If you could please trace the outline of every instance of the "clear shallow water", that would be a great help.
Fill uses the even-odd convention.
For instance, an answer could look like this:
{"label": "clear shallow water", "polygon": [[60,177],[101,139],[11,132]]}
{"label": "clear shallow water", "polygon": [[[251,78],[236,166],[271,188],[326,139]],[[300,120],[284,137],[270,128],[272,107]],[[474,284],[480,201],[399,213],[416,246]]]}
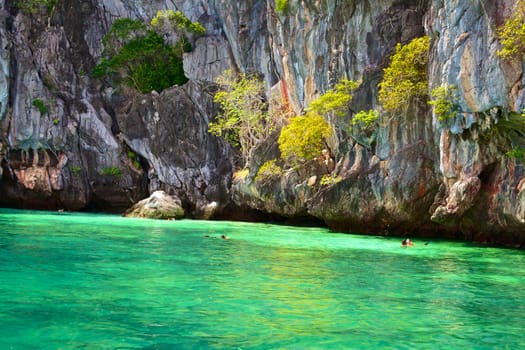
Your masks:
{"label": "clear shallow water", "polygon": [[[139,220],[103,215],[17,211],[0,209],[0,349],[373,349],[525,349],[525,251],[478,247],[456,242],[436,241],[426,245],[417,240],[414,248],[400,248],[400,239],[339,234],[320,229],[224,222]],[[232,239],[214,238],[224,233]]]}

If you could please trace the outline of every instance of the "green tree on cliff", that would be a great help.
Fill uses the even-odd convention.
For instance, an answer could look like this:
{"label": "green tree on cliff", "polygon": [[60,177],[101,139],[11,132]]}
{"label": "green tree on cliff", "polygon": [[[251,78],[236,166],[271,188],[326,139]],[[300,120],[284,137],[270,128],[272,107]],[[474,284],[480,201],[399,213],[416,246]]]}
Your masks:
{"label": "green tree on cliff", "polygon": [[289,124],[283,128],[278,141],[282,159],[293,164],[301,163],[310,159],[317,157],[321,154],[322,149],[326,147],[326,139],[332,135],[333,130],[325,117],[334,116],[338,118],[342,117],[348,114],[353,92],[361,83],[350,80],[344,79],[335,84],[334,88],[330,89],[313,101],[308,106],[306,115],[302,116],[297,116],[291,119]]}
{"label": "green tree on cliff", "polygon": [[206,31],[205,27],[198,22],[193,22],[186,17],[181,11],[165,10],[161,11],[158,11],[155,17],[150,22],[152,27],[157,33],[165,35],[175,34],[178,39],[178,47],[182,50],[189,50],[189,42],[187,38],[188,35],[203,35]]}
{"label": "green tree on cliff", "polygon": [[177,33],[181,35],[192,34],[203,35],[207,30],[198,22],[193,22],[186,17],[181,11],[164,10],[162,11],[158,11],[155,17],[151,21],[152,27],[160,33],[167,33],[175,31]]}
{"label": "green tree on cliff", "polygon": [[325,140],[332,135],[333,130],[324,117],[315,113],[309,113],[303,116],[296,116],[290,119],[290,123],[282,128],[278,141],[282,159],[289,163],[295,164],[299,164],[319,156],[322,150],[325,146]]}
{"label": "green tree on cliff", "polygon": [[498,55],[503,59],[522,58],[525,54],[525,1],[520,0],[515,3],[513,8],[511,17],[504,22],[503,26],[499,27],[497,33],[499,37],[502,48],[498,51]]}
{"label": "green tree on cliff", "polygon": [[[193,30],[198,34],[202,34],[204,29],[193,22],[187,21],[179,27],[173,26],[172,30],[181,30],[180,39],[173,47],[165,41],[163,34],[154,30],[155,26],[159,26],[160,20],[153,22],[157,24],[150,27],[141,21],[128,18],[116,19],[109,31],[103,38],[104,49],[103,56],[92,72],[93,77],[107,77],[113,85],[124,84],[144,93],[154,90],[161,91],[171,86],[185,83],[187,79],[184,75],[182,63],[183,52],[191,50],[184,34]],[[185,18],[181,13],[176,18]],[[163,14],[159,13],[156,18]]]}
{"label": "green tree on cliff", "polygon": [[351,100],[352,100],[352,93],[360,84],[360,82],[356,82],[348,79],[343,79],[337,83],[334,88],[327,91],[315,100],[311,102],[307,109],[309,111],[318,114],[326,116],[333,113],[336,117],[343,117],[348,113]]}
{"label": "green tree on cliff", "polygon": [[361,83],[346,79],[343,79],[330,89],[313,101],[308,106],[306,115],[302,116],[297,116],[291,119],[289,124],[282,128],[278,141],[282,159],[293,164],[298,164],[319,156],[321,152],[326,146],[326,139],[332,135],[333,131],[332,127],[328,122],[326,118],[332,116],[338,118],[343,117],[348,114],[352,97],[352,93]]}
{"label": "green tree on cliff", "polygon": [[433,89],[431,93],[431,100],[427,102],[433,106],[434,112],[437,117],[439,121],[443,122],[447,120],[455,118],[459,114],[458,95],[457,87],[449,85],[442,85]]}
{"label": "green tree on cliff", "polygon": [[417,38],[405,45],[397,44],[395,55],[392,55],[390,65],[384,69],[384,75],[383,80],[379,85],[379,102],[387,112],[396,113],[403,112],[413,98],[425,98],[428,94],[428,81],[426,73],[430,40],[428,36]]}
{"label": "green tree on cliff", "polygon": [[[264,83],[254,75],[242,74],[235,75],[231,70],[227,70],[217,79],[220,89],[215,95],[214,100],[221,106],[221,111],[209,125],[209,132],[222,138],[241,149],[244,160],[248,159],[254,147],[268,138],[271,134],[279,129],[283,113],[287,113],[275,106],[269,110],[264,94]],[[351,99],[351,92],[360,84],[349,80],[342,80],[332,89],[328,91],[310,104],[306,115],[292,117],[287,125],[282,128],[278,140],[279,147],[282,159],[293,164],[298,164],[310,159],[317,157],[326,146],[325,140],[332,135],[332,128],[323,115],[343,116],[348,112]]]}
{"label": "green tree on cliff", "polygon": [[220,88],[214,97],[214,101],[219,104],[221,111],[209,125],[209,132],[216,136],[223,138],[233,145],[240,148],[244,160],[248,159],[251,151],[256,145],[266,139],[269,135],[275,131],[276,126],[272,115],[268,113],[268,106],[264,94],[264,84],[256,75],[244,74],[236,74],[231,70],[227,70],[218,77],[217,82]]}
{"label": "green tree on cliff", "polygon": [[29,15],[34,15],[46,13],[47,18],[48,24],[47,22],[48,28],[51,24],[51,20],[55,12],[59,0],[18,0],[14,2],[15,6],[19,8],[23,12]]}
{"label": "green tree on cliff", "polygon": [[275,0],[275,11],[280,14],[286,14],[289,8],[289,0]]}

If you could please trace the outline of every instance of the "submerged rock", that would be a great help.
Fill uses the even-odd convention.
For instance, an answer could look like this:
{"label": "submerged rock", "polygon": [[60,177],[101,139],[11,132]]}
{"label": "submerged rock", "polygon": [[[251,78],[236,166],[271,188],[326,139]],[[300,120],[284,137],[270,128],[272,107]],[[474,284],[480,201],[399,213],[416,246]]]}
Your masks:
{"label": "submerged rock", "polygon": [[155,191],[151,196],[138,202],[125,212],[123,216],[130,217],[162,219],[179,219],[184,217],[185,213],[183,208],[182,208],[180,199],[175,196],[169,195],[162,191]]}

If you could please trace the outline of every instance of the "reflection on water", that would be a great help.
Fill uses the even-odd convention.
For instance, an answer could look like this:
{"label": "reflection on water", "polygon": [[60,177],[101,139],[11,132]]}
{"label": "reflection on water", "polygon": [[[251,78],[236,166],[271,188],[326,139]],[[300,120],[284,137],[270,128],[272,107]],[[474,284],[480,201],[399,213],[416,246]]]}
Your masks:
{"label": "reflection on water", "polygon": [[[301,349],[410,349],[451,348],[464,349],[525,348],[524,287],[525,257],[523,251],[475,247],[459,243],[441,241],[408,249],[401,248],[399,239],[335,234],[322,229],[298,228],[260,224],[220,222],[136,220],[110,216],[2,210],[0,216],[0,316],[4,325],[0,330],[1,348],[27,349],[89,348],[162,349],[254,349],[296,348]],[[219,239],[221,234],[229,235],[230,240]]]}

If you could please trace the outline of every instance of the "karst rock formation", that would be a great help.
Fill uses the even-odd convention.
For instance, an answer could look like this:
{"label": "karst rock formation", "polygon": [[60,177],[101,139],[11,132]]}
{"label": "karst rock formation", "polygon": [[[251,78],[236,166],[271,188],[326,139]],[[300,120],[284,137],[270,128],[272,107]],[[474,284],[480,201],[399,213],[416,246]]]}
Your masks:
{"label": "karst rock formation", "polygon": [[[522,58],[504,60],[497,54],[501,46],[498,29],[512,14],[515,0],[288,0],[286,12],[278,9],[275,0],[58,0],[54,6],[38,6],[34,12],[23,11],[15,0],[0,0],[0,205],[24,208],[79,210],[123,211],[158,190],[177,198],[188,218],[281,219],[298,222],[314,220],[336,230],[380,234],[406,234],[455,238],[492,243],[522,244],[525,240],[525,163],[506,154],[523,139],[516,117],[525,107]],[[245,165],[241,163],[237,149],[208,132],[208,124],[219,111],[214,99],[216,77],[228,68],[240,72],[256,72],[264,79],[267,95],[278,94],[294,115],[301,115],[311,102],[343,78],[362,82],[352,98],[352,110],[379,109],[378,85],[397,45],[425,35],[431,39],[427,68],[429,91],[440,85],[456,86],[459,115],[442,123],[425,101],[408,105],[403,115],[381,114],[373,143],[364,144],[344,133],[336,133],[328,142],[338,181],[325,186],[318,181],[326,171],[319,163],[285,170],[280,178],[259,183],[253,179],[263,162],[279,156],[275,135],[256,148]],[[206,34],[191,39],[192,51],[184,54],[183,65],[188,83],[148,93],[115,89],[90,74],[103,53],[103,38],[117,18],[132,18],[149,22],[160,9],[180,11],[192,21],[199,21],[206,29]],[[248,170],[246,176],[233,176],[242,167]]]}

